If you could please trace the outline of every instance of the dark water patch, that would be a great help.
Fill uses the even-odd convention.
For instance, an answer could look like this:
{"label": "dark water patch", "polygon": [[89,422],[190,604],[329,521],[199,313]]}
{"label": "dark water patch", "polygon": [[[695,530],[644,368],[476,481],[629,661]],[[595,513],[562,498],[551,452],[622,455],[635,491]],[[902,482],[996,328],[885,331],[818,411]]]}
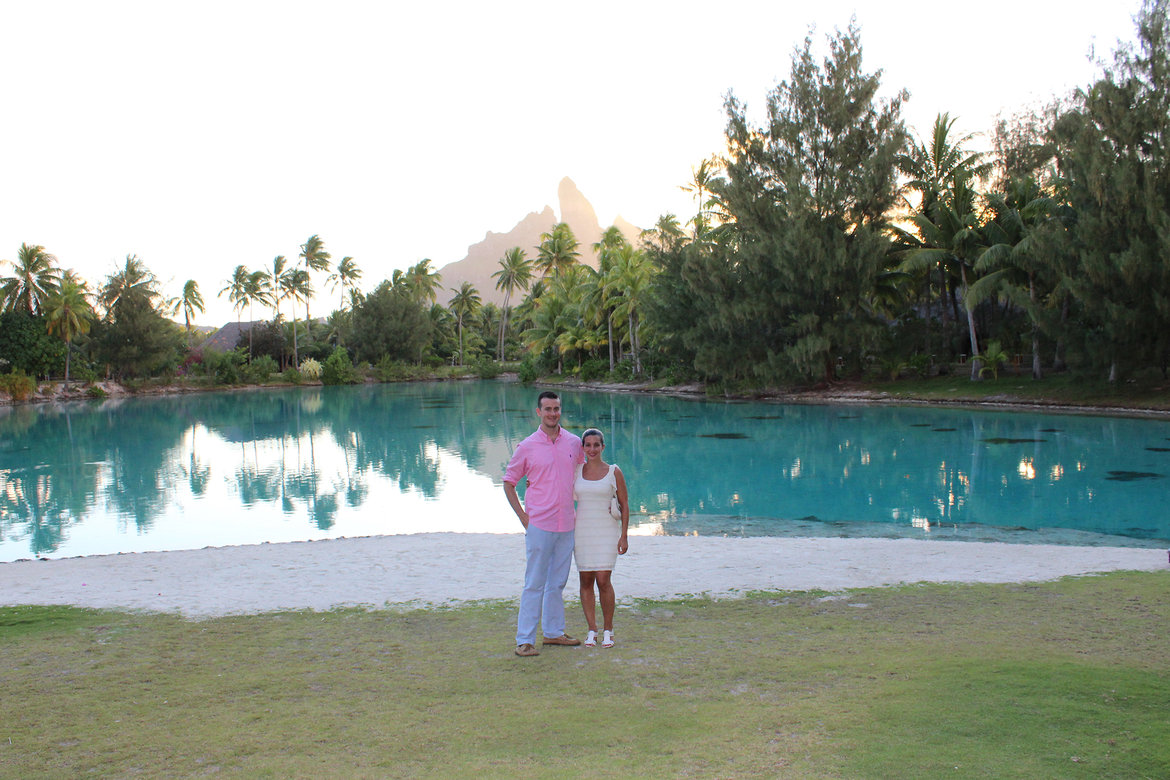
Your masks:
{"label": "dark water patch", "polygon": [[1042,443],[1047,441],[1046,439],[1026,438],[994,437],[981,439],[981,441],[991,444],[1010,444],[1033,443]]}
{"label": "dark water patch", "polygon": [[1106,479],[1111,481],[1128,482],[1141,480],[1162,478],[1165,475],[1158,473],[1130,471],[1109,471]]}
{"label": "dark water patch", "polygon": [[1170,452],[1170,448],[1166,447],[1146,447],[1145,450],[1153,452]]}
{"label": "dark water patch", "polygon": [[440,427],[436,425],[415,425],[411,427],[414,429],[432,429]]}
{"label": "dark water patch", "polygon": [[775,415],[756,415],[748,416],[744,419],[759,420],[766,420],[783,419],[785,415],[781,414]]}
{"label": "dark water patch", "polygon": [[858,419],[860,415],[838,415],[838,419]]}
{"label": "dark water patch", "polygon": [[713,433],[711,434],[700,434],[700,438],[726,439],[729,440],[750,439],[749,435],[741,433]]}
{"label": "dark water patch", "polygon": [[953,432],[957,430],[956,428],[947,428],[931,428],[931,432]]}
{"label": "dark water patch", "polygon": [[909,424],[908,427],[925,428],[932,427],[933,424],[929,423],[917,423],[915,424]]}
{"label": "dark water patch", "polygon": [[1043,429],[1039,429],[1039,432],[1047,433],[1051,433],[1062,432],[1063,429],[1057,428],[1045,428]]}

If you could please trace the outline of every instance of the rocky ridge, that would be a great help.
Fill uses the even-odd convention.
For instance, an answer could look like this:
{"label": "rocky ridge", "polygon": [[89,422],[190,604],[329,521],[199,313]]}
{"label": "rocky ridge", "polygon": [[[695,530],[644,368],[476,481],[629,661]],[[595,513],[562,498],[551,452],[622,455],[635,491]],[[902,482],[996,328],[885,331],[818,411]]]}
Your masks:
{"label": "rocky ridge", "polygon": [[[505,233],[487,232],[483,240],[468,247],[468,254],[462,259],[438,268],[443,290],[458,289],[465,280],[475,286],[483,302],[503,305],[504,293],[496,289],[496,281],[492,276],[499,268],[499,261],[507,250],[517,246],[521,247],[530,259],[536,257],[541,234],[549,231],[560,221],[568,222],[580,244],[581,261],[593,268],[597,267],[597,258],[591,246],[600,240],[603,230],[593,207],[570,178],[566,177],[558,185],[559,217],[549,205],[538,212],[531,212]],[[618,216],[615,223],[631,243],[638,240],[640,229]]]}

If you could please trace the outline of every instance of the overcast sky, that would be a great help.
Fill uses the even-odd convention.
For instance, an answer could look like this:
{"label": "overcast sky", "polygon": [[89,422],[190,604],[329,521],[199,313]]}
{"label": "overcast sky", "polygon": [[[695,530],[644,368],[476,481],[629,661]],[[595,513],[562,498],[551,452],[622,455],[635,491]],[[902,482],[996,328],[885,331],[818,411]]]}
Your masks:
{"label": "overcast sky", "polygon": [[296,258],[301,243],[317,232],[335,259],[352,255],[363,272],[363,289],[428,256],[437,267],[461,258],[488,231],[505,232],[529,212],[554,206],[559,179],[571,176],[607,226],[618,214],[645,228],[666,211],[689,217],[692,202],[680,189],[695,163],[723,148],[723,96],[730,89],[752,109],[762,107],[767,91],[788,75],[791,54],[814,24],[816,42],[857,15],[867,71],[882,69],[885,94],[909,89],[904,115],[913,130],[925,135],[938,112],[959,116],[959,132],[986,132],[999,112],[1011,113],[1089,83],[1097,71],[1089,57],[1108,58],[1119,40],[1132,40],[1137,2],[1082,4],[990,0],[976,5],[914,0],[899,2],[673,2],[322,2],[69,2],[0,0],[0,258],[14,259],[21,242],[40,244],[97,286],[130,252],[140,256],[173,296],[193,277],[209,306],[201,325],[235,319],[226,298],[215,298],[236,265],[267,268],[276,254]]}

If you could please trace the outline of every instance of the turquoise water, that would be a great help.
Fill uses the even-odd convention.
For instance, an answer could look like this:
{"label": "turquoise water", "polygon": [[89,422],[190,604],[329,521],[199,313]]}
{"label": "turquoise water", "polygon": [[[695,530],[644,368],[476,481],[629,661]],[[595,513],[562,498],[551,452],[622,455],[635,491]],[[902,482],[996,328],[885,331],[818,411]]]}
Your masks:
{"label": "turquoise water", "polygon": [[[499,382],[470,382],[221,393],[0,409],[0,561],[427,531],[512,532],[520,530],[500,490],[503,468],[515,444],[535,428],[534,388]],[[894,536],[1060,543],[1165,546],[1169,539],[1170,421],[906,407],[803,406],[705,401],[633,394],[565,392],[565,426],[575,431],[594,424],[607,432],[607,459],[622,466],[630,483],[634,534]]]}

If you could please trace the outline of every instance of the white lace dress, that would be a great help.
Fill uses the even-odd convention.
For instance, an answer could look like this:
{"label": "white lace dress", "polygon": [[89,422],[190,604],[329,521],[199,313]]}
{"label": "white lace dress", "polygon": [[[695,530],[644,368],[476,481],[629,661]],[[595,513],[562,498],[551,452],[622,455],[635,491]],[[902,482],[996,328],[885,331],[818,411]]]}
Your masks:
{"label": "white lace dress", "polygon": [[616,465],[610,464],[608,473],[601,480],[587,480],[582,475],[583,466],[577,465],[574,487],[574,497],[576,501],[575,552],[577,571],[612,571],[616,563],[618,542],[621,534],[621,523],[610,515],[609,506],[616,489]]}

